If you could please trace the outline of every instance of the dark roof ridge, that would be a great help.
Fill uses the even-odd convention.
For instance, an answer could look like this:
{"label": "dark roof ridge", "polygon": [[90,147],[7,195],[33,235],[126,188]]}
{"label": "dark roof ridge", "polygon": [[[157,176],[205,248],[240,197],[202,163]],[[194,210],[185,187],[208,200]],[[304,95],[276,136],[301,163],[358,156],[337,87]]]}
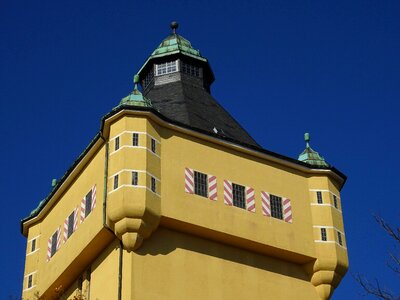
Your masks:
{"label": "dark roof ridge", "polygon": [[[251,139],[253,143],[259,147],[261,147],[257,142],[242,125],[221,105],[217,99],[216,99],[209,93],[204,89],[204,91],[208,93],[212,98],[217,106],[229,116],[244,133]],[[188,95],[185,87],[186,86],[184,85],[189,83],[184,83],[182,82],[184,94],[185,96],[189,97],[189,95]],[[199,87],[195,85],[191,85],[191,87],[195,88],[199,88]],[[191,111],[188,112],[191,113]]]}

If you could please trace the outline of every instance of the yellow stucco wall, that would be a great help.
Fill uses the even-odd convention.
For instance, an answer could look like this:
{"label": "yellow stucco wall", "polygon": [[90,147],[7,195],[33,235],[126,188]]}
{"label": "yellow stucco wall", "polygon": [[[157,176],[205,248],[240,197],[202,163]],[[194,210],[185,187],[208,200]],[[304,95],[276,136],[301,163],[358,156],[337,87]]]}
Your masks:
{"label": "yellow stucco wall", "polygon": [[[312,234],[312,221],[308,197],[308,189],[307,178],[295,170],[291,170],[265,160],[257,159],[223,147],[201,142],[185,135],[172,135],[166,130],[164,136],[168,138],[163,140],[162,173],[164,188],[162,192],[162,215],[168,217],[248,240],[278,248],[288,250],[307,256],[315,256],[314,245],[310,238]],[[218,194],[218,201],[214,202],[193,194],[186,193],[184,189],[184,167],[192,168],[200,172],[217,176]],[[252,213],[246,210],[224,204],[224,180],[228,180],[241,185],[251,187],[255,189],[256,212]],[[261,190],[291,200],[293,216],[293,223],[291,224],[278,219],[263,216],[261,206]]]}
{"label": "yellow stucco wall", "polygon": [[[58,199],[53,199],[51,210],[42,218],[29,226],[25,276],[34,272],[35,287],[23,292],[24,299],[32,297],[35,290],[54,298],[54,291],[60,283],[67,298],[76,295],[78,278],[89,268],[91,276],[82,286],[89,285],[90,299],[115,299],[118,291],[119,253],[120,239],[124,248],[122,259],[122,299],[242,299],[246,298],[267,299],[266,295],[273,295],[273,299],[327,299],[347,270],[348,262],[338,182],[328,174],[312,173],[273,160],[264,155],[253,155],[240,147],[223,144],[170,127],[160,121],[146,116],[122,114],[105,123],[104,138],[109,144],[108,169],[104,170],[106,147],[104,143],[92,157],[86,158],[87,163],[78,175],[67,180],[68,187]],[[97,202],[94,210],[76,231],[47,263],[46,258],[48,239],[94,185],[97,190]],[[217,201],[185,191],[185,167],[217,177]],[[224,204],[224,180],[255,189],[255,212]],[[262,215],[261,191],[290,199],[293,220],[290,222]],[[103,199],[105,174],[107,186],[106,219],[103,225]],[[39,250],[30,255],[31,239],[38,236]],[[323,205],[316,202],[316,191],[322,191]],[[138,172],[138,184],[132,186],[132,172]],[[327,228],[327,241],[321,241],[321,228]],[[131,143],[134,132],[139,136],[138,146]],[[333,194],[337,197],[338,208],[334,207]],[[338,231],[342,236],[342,246],[338,240]],[[152,151],[152,139],[157,149]],[[156,188],[152,191],[152,178]],[[119,181],[115,186],[116,175]]]}
{"label": "yellow stucco wall", "polygon": [[149,240],[136,252],[124,253],[124,257],[131,256],[131,268],[134,274],[130,286],[125,288],[132,292],[124,299],[200,299],[302,299],[319,299],[315,289],[309,281],[308,276],[301,266],[255,253],[190,235],[163,228],[159,228]]}
{"label": "yellow stucco wall", "polygon": [[[103,228],[102,219],[102,208],[104,172],[104,162],[105,150],[104,147],[97,152],[84,169],[80,173],[59,199],[55,199],[54,204],[44,218],[29,228],[28,239],[29,240],[36,236],[40,235],[38,239],[39,250],[33,254],[27,256],[25,267],[25,276],[32,272],[36,272],[34,277],[36,286],[29,290],[23,292],[24,299],[33,299],[35,293],[44,294],[54,282],[69,266],[83,250],[87,245]],[[81,223],[80,208],[82,199],[91,189],[96,184],[96,206],[90,214]],[[64,220],[78,207],[78,225],[76,231],[64,242],[63,238],[64,230]],[[48,241],[51,236],[56,232],[60,227],[60,246],[57,252],[47,262]]]}
{"label": "yellow stucco wall", "polygon": [[91,270],[90,295],[91,299],[117,299],[118,293],[118,283],[119,261],[120,243],[118,239],[115,239],[95,261],[96,262],[92,263]]}

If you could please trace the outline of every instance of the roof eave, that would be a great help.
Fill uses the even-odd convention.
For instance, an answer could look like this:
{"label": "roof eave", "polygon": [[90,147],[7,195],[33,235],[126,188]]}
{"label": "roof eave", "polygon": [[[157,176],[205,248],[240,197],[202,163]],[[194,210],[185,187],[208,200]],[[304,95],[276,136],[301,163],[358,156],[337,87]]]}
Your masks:
{"label": "roof eave", "polygon": [[37,208],[37,212],[34,213],[26,217],[21,220],[21,233],[25,236],[27,236],[27,230],[26,225],[34,222],[41,215],[47,212],[47,205],[55,195],[62,193],[66,189],[65,183],[68,178],[75,173],[80,171],[80,170],[86,163],[85,159],[90,156],[87,155],[98,150],[102,144],[101,132],[98,132],[89,144],[68,169],[57,183],[56,185],[44,200],[41,206]]}
{"label": "roof eave", "polygon": [[135,107],[128,105],[119,105],[103,117],[101,121],[101,130],[90,143],[64,175],[46,198],[42,206],[36,213],[21,220],[21,233],[27,237],[27,226],[32,223],[42,215],[47,212],[49,208],[48,204],[65,190],[67,179],[72,176],[84,166],[88,157],[89,153],[93,153],[98,150],[104,142],[104,138],[108,137],[109,132],[107,127],[105,127],[106,123],[111,122],[117,118],[121,117],[124,110],[129,112],[140,113],[155,117],[159,121],[174,129],[209,140],[215,143],[221,144],[262,158],[271,160],[302,171],[308,173],[328,173],[338,180],[341,189],[348,178],[344,174],[334,167],[312,166],[304,162],[252,145],[244,143],[228,137],[222,136],[169,119],[151,107]]}
{"label": "roof eave", "polygon": [[149,62],[154,59],[172,55],[177,54],[181,54],[204,62],[208,63],[208,61],[206,58],[193,55],[189,53],[187,53],[178,49],[173,51],[159,54],[151,55],[150,55],[140,69],[139,68],[138,74],[140,74]]}
{"label": "roof eave", "polygon": [[164,123],[165,122],[175,129],[182,131],[188,131],[193,134],[201,135],[202,138],[207,138],[213,141],[224,145],[228,144],[236,148],[238,148],[252,152],[256,152],[263,155],[267,155],[269,158],[281,163],[285,162],[296,168],[300,167],[304,171],[319,171],[323,172],[330,171],[334,172],[339,180],[343,182],[340,186],[341,189],[348,177],[333,166],[327,166],[329,167],[311,165],[293,158],[282,155],[269,150],[239,141],[229,137],[223,136],[204,130],[197,128],[172,120],[158,112],[154,108],[138,107],[133,108],[128,106],[121,105],[103,117],[102,124],[102,129],[104,126],[104,121],[113,116],[118,114],[121,110],[138,111],[152,113],[157,118]]}

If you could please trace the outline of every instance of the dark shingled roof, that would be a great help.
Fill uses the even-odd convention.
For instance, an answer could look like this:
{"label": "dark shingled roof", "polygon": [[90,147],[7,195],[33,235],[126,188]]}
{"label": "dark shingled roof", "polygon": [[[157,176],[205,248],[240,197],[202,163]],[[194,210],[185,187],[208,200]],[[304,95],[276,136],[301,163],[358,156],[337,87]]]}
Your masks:
{"label": "dark shingled roof", "polygon": [[259,147],[257,143],[240,125],[204,88],[200,86],[181,80],[153,87],[146,93],[146,97],[150,99],[154,108],[168,118],[189,126],[195,128],[214,133],[214,128],[218,129],[218,134],[235,140],[240,142]]}

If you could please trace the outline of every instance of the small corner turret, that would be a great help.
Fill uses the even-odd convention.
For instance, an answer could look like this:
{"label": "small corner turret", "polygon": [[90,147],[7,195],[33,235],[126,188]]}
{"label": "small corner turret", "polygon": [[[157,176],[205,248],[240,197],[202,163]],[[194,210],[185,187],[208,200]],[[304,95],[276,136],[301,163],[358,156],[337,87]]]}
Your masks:
{"label": "small corner turret", "polygon": [[318,152],[314,151],[310,146],[310,134],[305,132],[304,137],[304,138],[306,142],[306,149],[299,155],[298,160],[304,162],[313,166],[325,167],[329,167],[329,165],[322,156],[320,156]]}
{"label": "small corner turret", "polygon": [[142,95],[138,88],[139,79],[139,75],[136,74],[134,77],[134,89],[129,95],[125,97],[120,101],[120,105],[143,106],[141,107],[152,107],[151,101]]}

